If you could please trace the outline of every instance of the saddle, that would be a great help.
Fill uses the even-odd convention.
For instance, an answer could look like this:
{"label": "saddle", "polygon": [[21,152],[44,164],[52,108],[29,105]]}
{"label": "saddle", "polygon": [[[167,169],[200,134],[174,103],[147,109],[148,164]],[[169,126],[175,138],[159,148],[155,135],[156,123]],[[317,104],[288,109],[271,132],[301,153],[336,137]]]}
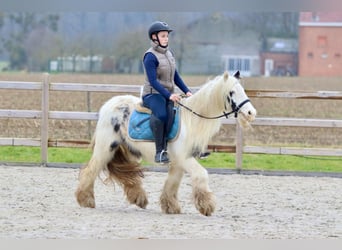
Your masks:
{"label": "saddle", "polygon": [[[136,104],[136,106],[130,116],[128,126],[128,135],[131,140],[138,141],[154,141],[155,139],[153,135],[152,131],[150,127],[150,117],[152,113],[151,110],[143,106],[142,103]],[[180,124],[180,119],[179,108],[174,107],[175,112],[175,116],[173,124],[171,129],[167,137],[170,142],[177,138],[179,130]]]}

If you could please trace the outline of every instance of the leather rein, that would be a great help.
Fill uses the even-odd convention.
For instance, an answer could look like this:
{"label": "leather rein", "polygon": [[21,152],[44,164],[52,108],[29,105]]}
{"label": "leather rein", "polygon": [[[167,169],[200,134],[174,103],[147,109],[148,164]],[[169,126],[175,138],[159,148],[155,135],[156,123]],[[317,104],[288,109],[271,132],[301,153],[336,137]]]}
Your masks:
{"label": "leather rein", "polygon": [[250,102],[249,98],[245,100],[238,105],[232,100],[232,95],[231,93],[229,98],[227,95],[227,99],[230,104],[232,111],[227,113],[224,111],[223,110],[223,114],[218,116],[210,117],[202,115],[194,111],[190,108],[183,104],[179,102],[177,102],[180,106],[186,109],[197,116],[201,118],[208,119],[218,119],[224,117],[229,118],[229,115],[234,114],[234,116],[236,119],[240,110],[246,103]]}

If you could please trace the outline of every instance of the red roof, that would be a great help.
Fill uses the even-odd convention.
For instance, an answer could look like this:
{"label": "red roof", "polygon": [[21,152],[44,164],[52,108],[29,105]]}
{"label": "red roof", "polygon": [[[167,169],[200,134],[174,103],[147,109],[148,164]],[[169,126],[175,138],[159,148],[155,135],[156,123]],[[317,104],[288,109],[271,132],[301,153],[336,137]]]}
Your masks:
{"label": "red roof", "polygon": [[342,12],[301,12],[300,14],[299,21],[301,22],[320,23],[342,23]]}

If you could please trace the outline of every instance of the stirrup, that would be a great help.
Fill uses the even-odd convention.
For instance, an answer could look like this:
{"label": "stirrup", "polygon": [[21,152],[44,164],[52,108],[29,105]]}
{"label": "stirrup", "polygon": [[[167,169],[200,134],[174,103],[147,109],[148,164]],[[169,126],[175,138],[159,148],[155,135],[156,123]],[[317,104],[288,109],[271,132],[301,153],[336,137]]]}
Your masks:
{"label": "stirrup", "polygon": [[156,154],[155,158],[155,162],[160,163],[169,163],[168,154],[167,156],[167,151],[163,150],[161,152]]}

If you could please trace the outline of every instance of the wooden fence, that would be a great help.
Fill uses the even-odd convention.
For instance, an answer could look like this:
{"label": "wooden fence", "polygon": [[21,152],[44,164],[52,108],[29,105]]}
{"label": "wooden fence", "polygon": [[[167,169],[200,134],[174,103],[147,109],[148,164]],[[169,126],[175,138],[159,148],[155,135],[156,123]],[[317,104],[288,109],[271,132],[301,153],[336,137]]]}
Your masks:
{"label": "wooden fence", "polygon": [[[70,91],[93,92],[112,92],[139,93],[141,88],[139,85],[122,85],[100,84],[59,83],[51,83],[48,74],[43,74],[43,82],[26,82],[0,81],[0,89],[37,90],[41,91],[42,95],[41,102],[41,110],[30,110],[0,109],[0,118],[14,118],[37,119],[41,120],[41,139],[19,138],[0,138],[0,145],[27,146],[36,146],[41,147],[41,166],[48,166],[48,147],[55,146],[58,144],[49,142],[48,129],[49,119],[78,120],[98,120],[98,112],[49,111],[49,91]],[[242,153],[286,154],[305,155],[338,156],[342,156],[342,149],[312,148],[276,147],[247,146],[243,144],[243,133],[241,128],[235,121],[235,119],[222,119],[222,124],[236,124],[236,146],[230,148],[230,152],[236,152],[236,167],[238,170],[242,169]],[[283,126],[306,127],[342,128],[342,120],[324,119],[277,118],[273,117],[259,117],[253,122],[253,126]],[[289,98],[312,99],[325,99],[342,100],[342,91],[299,92],[256,90],[247,90],[247,96],[257,98]],[[219,149],[219,146],[210,146],[210,148]],[[66,146],[69,141],[64,141]],[[191,90],[197,91],[196,87]],[[87,143],[81,141],[82,144]]]}

